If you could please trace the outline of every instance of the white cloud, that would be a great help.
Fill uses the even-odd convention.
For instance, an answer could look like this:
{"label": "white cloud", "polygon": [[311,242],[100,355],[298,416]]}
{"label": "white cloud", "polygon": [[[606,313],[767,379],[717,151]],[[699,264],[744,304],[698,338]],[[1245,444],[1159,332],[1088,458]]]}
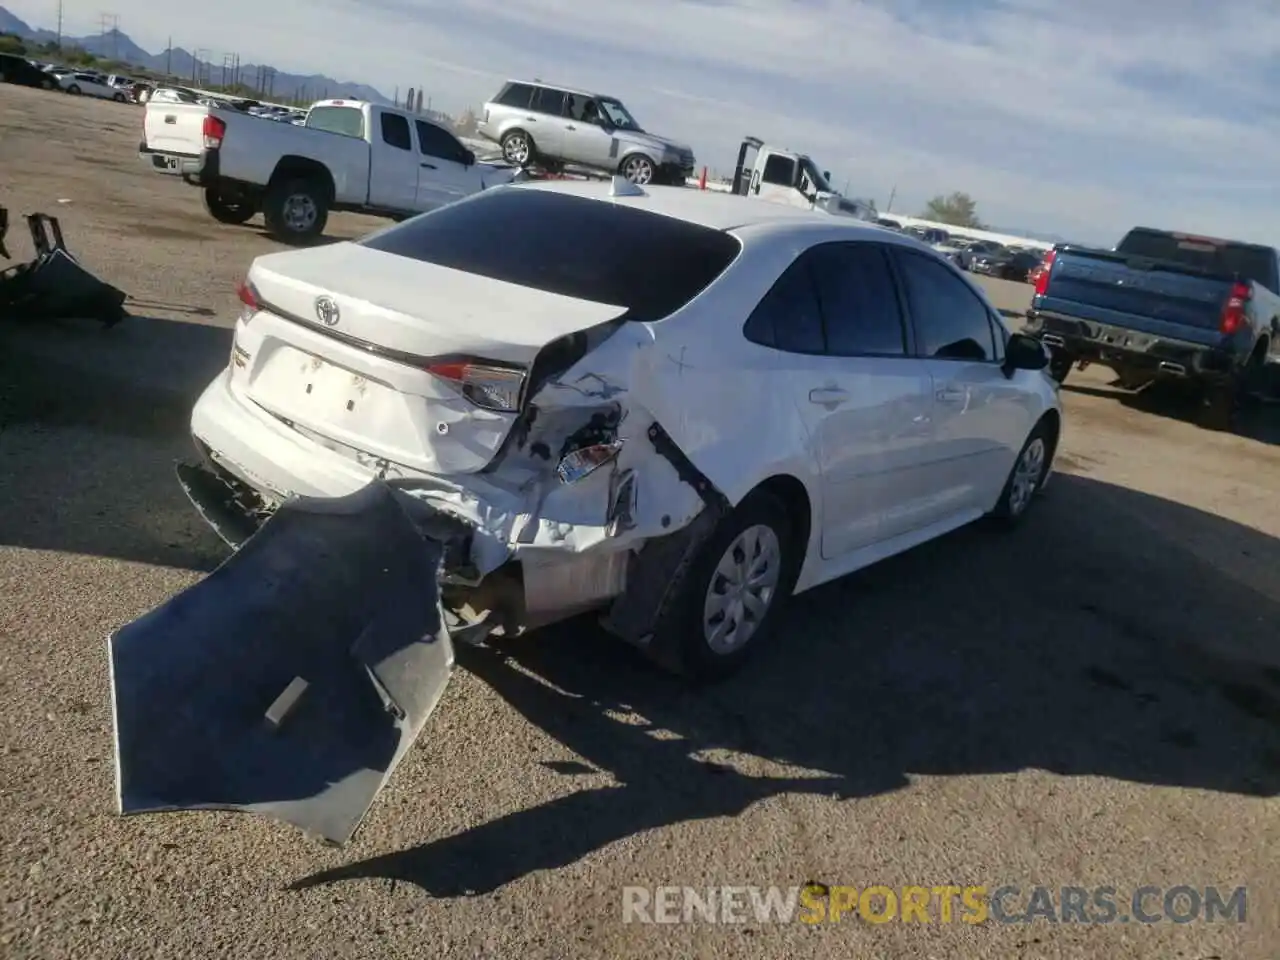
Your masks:
{"label": "white cloud", "polygon": [[[812,153],[855,191],[884,201],[895,184],[903,208],[915,209],[933,193],[967,189],[990,221],[1109,241],[1134,222],[1280,241],[1280,190],[1271,186],[1280,137],[1265,71],[1280,58],[1280,7],[1271,0],[1236,0],[1227,6],[1180,0],[1149,4],[1096,0],[990,0],[986,7],[945,0],[724,0],[650,0],[643,4],[589,4],[581,0],[325,0],[316,2],[225,0],[208,13],[115,0],[121,28],[148,49],[161,49],[172,32],[175,43],[269,61],[278,67],[371,82],[385,89],[424,84],[438,106],[456,109],[482,102],[505,76],[535,76],[604,89],[627,100],[646,125],[691,142],[703,161],[726,168],[742,134],[779,139]],[[48,26],[46,0],[0,0],[23,19]],[[67,32],[93,30],[95,25],[71,23]]]}

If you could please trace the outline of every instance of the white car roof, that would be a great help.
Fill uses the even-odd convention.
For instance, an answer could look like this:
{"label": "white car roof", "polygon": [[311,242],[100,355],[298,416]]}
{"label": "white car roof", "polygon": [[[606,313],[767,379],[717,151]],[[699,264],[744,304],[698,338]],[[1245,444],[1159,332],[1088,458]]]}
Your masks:
{"label": "white car roof", "polygon": [[854,219],[727,193],[672,186],[644,187],[642,196],[610,196],[610,182],[578,181],[543,181],[521,184],[517,189],[530,189],[584,197],[642,209],[713,229],[731,231],[747,228],[771,228],[769,232],[803,231],[807,228],[839,229],[853,239],[859,237],[878,240],[900,236],[882,227]]}

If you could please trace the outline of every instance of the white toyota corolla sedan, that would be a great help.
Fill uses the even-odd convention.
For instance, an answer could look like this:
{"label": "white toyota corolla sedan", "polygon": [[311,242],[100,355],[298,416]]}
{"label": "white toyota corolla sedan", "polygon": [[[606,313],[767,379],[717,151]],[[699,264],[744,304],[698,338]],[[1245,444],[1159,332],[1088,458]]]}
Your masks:
{"label": "white toyota corolla sedan", "polygon": [[601,609],[605,626],[671,668],[701,676],[725,675],[762,643],[786,598],[990,515],[1016,522],[1048,479],[1062,427],[1058,397],[1039,343],[1008,331],[980,289],[922,242],[855,220],[688,188],[639,187],[614,183],[545,183],[498,187],[352,242],[261,256],[247,273],[228,367],[200,396],[190,423],[202,463],[179,470],[192,501],[234,546],[291,496],[338,498],[380,480],[466,533],[446,553],[440,588],[458,633],[510,635],[590,609]]}

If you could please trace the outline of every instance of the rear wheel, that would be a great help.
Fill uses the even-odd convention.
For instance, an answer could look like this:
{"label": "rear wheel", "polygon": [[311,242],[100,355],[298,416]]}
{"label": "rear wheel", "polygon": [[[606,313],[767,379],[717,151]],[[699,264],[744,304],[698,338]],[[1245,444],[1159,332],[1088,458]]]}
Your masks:
{"label": "rear wheel", "polygon": [[661,645],[665,654],[659,658],[662,665],[694,680],[717,680],[735,673],[753,653],[766,643],[779,615],[779,610],[794,585],[799,566],[792,521],[783,503],[762,489],[749,495],[734,511],[725,517],[703,546],[672,603],[655,628],[654,644]]}
{"label": "rear wheel", "polygon": [[534,161],[535,153],[532,139],[525,131],[510,131],[501,138],[500,145],[503,157],[507,162],[522,168],[528,167]]}
{"label": "rear wheel", "polygon": [[1075,361],[1073,357],[1059,350],[1053,350],[1048,368],[1049,375],[1052,379],[1060,384],[1064,382],[1074,365]]}
{"label": "rear wheel", "polygon": [[74,95],[80,95],[82,91],[77,85],[73,85],[67,88],[67,93]]}
{"label": "rear wheel", "polygon": [[127,102],[127,97],[122,93],[117,92],[117,93],[113,95],[113,100],[119,103],[123,103]]}
{"label": "rear wheel", "polygon": [[269,186],[263,200],[262,211],[268,231],[277,239],[289,245],[301,246],[308,245],[320,237],[327,222],[329,206],[329,193],[320,182],[314,179],[279,180]]}
{"label": "rear wheel", "polygon": [[244,224],[254,216],[257,211],[255,206],[248,197],[232,193],[217,185],[206,187],[203,192],[204,204],[208,213],[220,223],[236,225]]}

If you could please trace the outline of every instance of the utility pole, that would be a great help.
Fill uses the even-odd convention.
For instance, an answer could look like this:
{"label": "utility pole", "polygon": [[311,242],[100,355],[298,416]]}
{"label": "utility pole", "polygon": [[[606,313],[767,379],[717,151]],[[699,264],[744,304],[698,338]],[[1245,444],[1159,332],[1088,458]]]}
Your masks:
{"label": "utility pole", "polygon": [[57,11],[57,33],[56,48],[59,52],[61,49],[63,29],[64,13],[64,0],[58,0]]}
{"label": "utility pole", "polygon": [[896,195],[896,183],[892,188],[886,207],[886,213],[891,212],[892,208],[892,204]]}
{"label": "utility pole", "polygon": [[166,70],[165,72],[167,77],[172,75],[172,49],[173,51],[172,37],[169,36],[166,52]]}
{"label": "utility pole", "polygon": [[102,45],[104,55],[107,49],[106,42],[107,34],[111,33],[111,59],[115,59],[117,54],[118,16],[112,13],[105,13],[100,15],[100,25],[103,44]]}

